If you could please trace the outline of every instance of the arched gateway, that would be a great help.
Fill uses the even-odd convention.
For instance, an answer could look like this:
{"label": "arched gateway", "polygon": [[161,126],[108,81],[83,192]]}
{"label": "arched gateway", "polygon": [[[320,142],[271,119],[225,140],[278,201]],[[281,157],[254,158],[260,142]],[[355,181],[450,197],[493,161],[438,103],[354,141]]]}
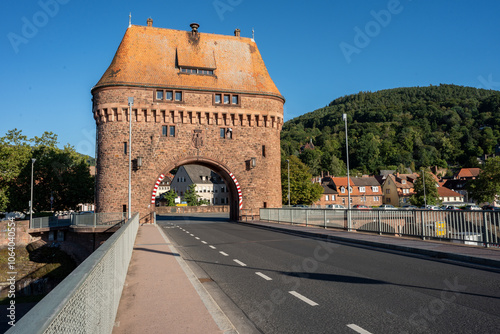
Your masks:
{"label": "arched gateway", "polygon": [[128,202],[128,187],[129,113],[128,98],[133,96],[132,117],[132,157],[134,164],[132,175],[132,210],[145,214],[155,209],[151,200],[161,175],[178,166],[189,164],[198,164],[211,168],[225,180],[230,192],[231,218],[235,220],[242,215],[257,214],[261,207],[281,207],[280,146],[280,132],[283,121],[283,99],[269,75],[254,40],[240,36],[238,29],[233,36],[199,33],[197,24],[191,24],[192,31],[172,30],[152,27],[152,20],[148,19],[148,26],[129,26],[111,64],[97,84],[92,88],[94,117],[97,124],[97,150],[96,203],[98,212],[115,212],[124,210]]}

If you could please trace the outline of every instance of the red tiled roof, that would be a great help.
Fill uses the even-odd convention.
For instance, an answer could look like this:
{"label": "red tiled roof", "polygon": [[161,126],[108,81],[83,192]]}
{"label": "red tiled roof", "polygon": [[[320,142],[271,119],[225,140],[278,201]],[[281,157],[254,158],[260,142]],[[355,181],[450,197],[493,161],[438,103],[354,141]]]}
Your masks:
{"label": "red tiled roof", "polygon": [[[197,33],[198,38],[193,37],[192,32],[134,25],[128,28],[109,67],[93,89],[106,86],[126,85],[146,87],[192,89],[246,93],[253,93],[271,95],[283,98],[269,75],[265,65],[255,42],[249,38],[201,33]],[[180,73],[179,66],[208,69],[214,69],[214,75],[204,75]]]}
{"label": "red tiled roof", "polygon": [[479,174],[481,170],[480,168],[463,168],[459,171],[458,176],[458,178],[468,178],[477,177]]}
{"label": "red tiled roof", "polygon": [[439,197],[463,197],[463,195],[452,190],[448,188],[444,187],[438,187],[438,193]]}

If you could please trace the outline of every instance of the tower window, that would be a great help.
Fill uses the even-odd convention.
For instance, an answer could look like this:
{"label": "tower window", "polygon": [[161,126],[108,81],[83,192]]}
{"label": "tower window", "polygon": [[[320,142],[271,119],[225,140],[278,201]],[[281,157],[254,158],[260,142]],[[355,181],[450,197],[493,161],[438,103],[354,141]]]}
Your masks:
{"label": "tower window", "polygon": [[220,104],[221,102],[221,94],[215,94],[215,100],[214,100],[216,104]]}
{"label": "tower window", "polygon": [[238,104],[238,95],[232,95],[232,104]]}
{"label": "tower window", "polygon": [[175,100],[178,101],[182,101],[182,92],[175,92]]}

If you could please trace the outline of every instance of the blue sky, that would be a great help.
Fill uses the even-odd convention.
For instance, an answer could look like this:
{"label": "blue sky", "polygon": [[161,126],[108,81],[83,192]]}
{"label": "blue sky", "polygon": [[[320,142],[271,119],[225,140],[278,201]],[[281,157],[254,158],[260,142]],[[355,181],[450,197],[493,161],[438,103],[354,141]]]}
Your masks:
{"label": "blue sky", "polygon": [[500,2],[496,1],[426,0],[326,1],[195,0],[189,1],[106,1],[52,0],[30,1],[3,1],[0,5],[1,91],[2,105],[0,124],[0,137],[13,128],[21,129],[27,137],[40,136],[45,130],[57,133],[61,146],[68,143],[82,153],[94,156],[95,126],[91,111],[91,90],[109,65],[127,27],[130,11],[133,24],[145,25],[148,17],[153,18],[155,27],[189,30],[190,22],[199,22],[201,32],[232,35],[235,28],[241,29],[242,36],[251,37],[254,28],[256,41],[271,76],[285,99],[285,121],[324,106],[335,98],[354,93],[401,87],[437,85],[442,83],[500,90],[500,26],[498,22]]}

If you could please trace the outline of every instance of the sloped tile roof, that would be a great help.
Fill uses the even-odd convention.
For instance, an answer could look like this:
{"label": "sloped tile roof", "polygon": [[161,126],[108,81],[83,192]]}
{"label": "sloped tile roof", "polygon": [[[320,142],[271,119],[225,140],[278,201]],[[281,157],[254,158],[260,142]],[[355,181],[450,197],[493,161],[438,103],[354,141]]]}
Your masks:
{"label": "sloped tile roof", "polygon": [[448,188],[444,187],[438,187],[438,195],[441,197],[463,197],[463,195],[452,190]]}
{"label": "sloped tile roof", "polygon": [[[109,86],[124,85],[147,87],[190,89],[266,94],[283,98],[269,75],[265,65],[255,42],[250,38],[203,33],[198,32],[194,38],[192,32],[152,27],[131,25],[127,30],[109,67],[94,88]],[[214,75],[205,75],[181,73],[179,66],[208,69],[214,69]]]}
{"label": "sloped tile roof", "polygon": [[476,177],[480,174],[481,170],[480,168],[463,168],[459,171],[458,175],[458,178],[471,178]]}

